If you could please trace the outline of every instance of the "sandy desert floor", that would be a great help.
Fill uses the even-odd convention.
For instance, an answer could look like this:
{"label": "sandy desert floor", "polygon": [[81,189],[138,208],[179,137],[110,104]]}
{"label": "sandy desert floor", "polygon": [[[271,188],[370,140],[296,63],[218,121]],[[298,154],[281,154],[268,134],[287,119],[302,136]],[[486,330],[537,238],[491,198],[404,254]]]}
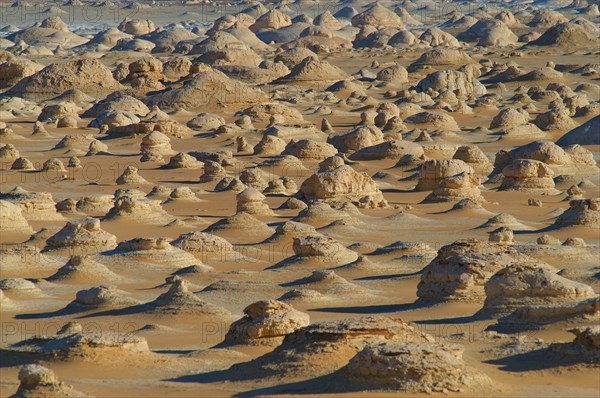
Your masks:
{"label": "sandy desert floor", "polygon": [[175,4],[163,3],[81,3],[76,0],[63,4],[17,2],[0,6],[0,396],[35,397],[95,396],[114,397],[328,396],[600,397],[600,168],[600,11],[593,0],[498,3],[440,3],[433,1],[318,1]]}

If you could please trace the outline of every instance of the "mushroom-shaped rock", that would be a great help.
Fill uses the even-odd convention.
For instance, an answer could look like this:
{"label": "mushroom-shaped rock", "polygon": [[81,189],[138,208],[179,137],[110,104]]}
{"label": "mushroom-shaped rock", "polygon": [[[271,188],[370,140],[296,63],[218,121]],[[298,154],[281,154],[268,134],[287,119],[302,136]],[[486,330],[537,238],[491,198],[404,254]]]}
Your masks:
{"label": "mushroom-shaped rock", "polygon": [[373,200],[377,202],[379,207],[384,207],[388,204],[383,197],[382,193],[377,185],[368,174],[355,171],[351,166],[343,164],[343,160],[339,157],[335,156],[327,159],[320,164],[320,170],[303,182],[300,188],[299,193],[304,197],[308,199],[345,199],[354,202],[360,202],[361,199],[368,196]]}
{"label": "mushroom-shaped rock", "polygon": [[441,202],[458,201],[464,199],[469,199],[478,202],[482,202],[484,200],[479,189],[480,182],[479,178],[468,172],[463,172],[458,174],[441,180],[424,202]]}
{"label": "mushroom-shaped rock", "polygon": [[438,186],[441,181],[450,177],[465,173],[465,175],[475,175],[474,170],[467,164],[461,160],[457,159],[443,159],[441,160],[430,160],[425,162],[421,167],[419,173],[419,179],[414,191],[422,191],[431,190]]}
{"label": "mushroom-shaped rock", "polygon": [[492,171],[493,167],[489,159],[480,148],[476,145],[465,145],[458,148],[453,156],[453,159],[458,159],[463,161],[468,165],[472,167],[476,174],[486,176]]}
{"label": "mushroom-shaped rock", "polygon": [[170,140],[168,136],[158,131],[154,131],[143,137],[140,147],[142,155],[141,161],[161,161],[163,156],[171,155],[175,152],[171,149]]}
{"label": "mushroom-shaped rock", "polygon": [[217,162],[209,160],[209,161],[204,162],[204,171],[199,180],[201,183],[217,181],[221,179],[227,175],[227,173],[223,166]]}
{"label": "mushroom-shaped rock", "polygon": [[308,57],[292,68],[289,74],[278,79],[275,83],[303,82],[306,81],[310,82],[321,81],[336,81],[350,78],[350,76],[338,67],[316,57]]}
{"label": "mushroom-shaped rock", "polygon": [[515,159],[502,170],[504,177],[500,190],[509,190],[531,192],[553,192],[555,186],[553,178],[554,173],[546,164],[540,161],[528,159]]}
{"label": "mushroom-shaped rock", "polygon": [[293,250],[297,259],[306,259],[324,263],[337,263],[352,262],[358,257],[356,253],[344,247],[342,244],[331,238],[320,235],[311,235],[294,238],[293,243]]}
{"label": "mushroom-shaped rock", "polygon": [[268,184],[264,179],[264,174],[260,168],[255,167],[253,168],[249,168],[244,170],[240,173],[239,180],[247,186],[254,188],[260,191],[264,190]]}
{"label": "mushroom-shaped rock", "polygon": [[263,202],[266,198],[261,192],[256,189],[252,187],[248,187],[236,195],[237,205],[237,212],[245,212],[249,214],[268,215],[274,214],[272,211],[267,204]]}

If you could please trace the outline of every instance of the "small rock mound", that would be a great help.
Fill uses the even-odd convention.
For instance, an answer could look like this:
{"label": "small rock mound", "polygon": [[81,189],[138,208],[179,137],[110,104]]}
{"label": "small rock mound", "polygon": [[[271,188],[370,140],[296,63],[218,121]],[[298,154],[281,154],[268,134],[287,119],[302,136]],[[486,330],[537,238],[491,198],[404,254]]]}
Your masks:
{"label": "small rock mound", "polygon": [[452,70],[444,70],[431,73],[417,84],[417,89],[423,92],[440,91],[447,90],[453,92],[457,97],[467,99],[465,98],[484,96],[487,92],[486,87],[482,85],[476,77],[469,73]]}
{"label": "small rock mound", "polygon": [[138,267],[144,265],[151,267],[160,267],[179,268],[195,264],[197,261],[193,255],[171,245],[169,239],[163,238],[136,238],[126,241],[120,242],[114,250],[103,253],[103,260],[110,262],[112,266],[129,267]]}
{"label": "small rock mound", "polygon": [[296,141],[293,138],[286,146],[282,154],[294,156],[299,159],[322,160],[337,154],[337,150],[333,145],[318,141],[307,139]]}
{"label": "small rock mound", "polygon": [[177,278],[171,285],[168,291],[162,294],[155,300],[147,304],[150,311],[161,315],[175,315],[180,314],[209,316],[231,316],[230,312],[224,308],[208,303],[193,293],[189,291],[186,281]]}
{"label": "small rock mound", "polygon": [[467,388],[478,388],[492,384],[491,379],[466,365],[462,357],[464,348],[456,344],[451,344],[420,342],[402,342],[390,341],[384,343],[368,346],[351,359],[347,366],[342,370],[353,387],[360,389],[393,390],[413,393],[460,392]]}
{"label": "small rock mound", "polygon": [[121,279],[120,276],[111,271],[104,265],[91,259],[87,256],[75,255],[69,258],[68,262],[55,273],[46,279],[52,282],[61,281],[102,283]]}
{"label": "small rock mound", "polygon": [[196,231],[180,235],[178,238],[171,242],[173,246],[196,255],[207,256],[205,255],[225,256],[236,253],[232,244],[220,237],[208,233]]}
{"label": "small rock mound", "polygon": [[579,145],[573,145],[563,148],[549,141],[538,140],[516,148],[510,151],[501,150],[497,152],[494,164],[495,169],[493,173],[500,172],[512,161],[518,159],[529,159],[541,161],[547,165],[554,171],[555,175],[566,174],[580,174],[585,175],[597,173],[598,169],[592,153]]}
{"label": "small rock mound", "polygon": [[424,67],[430,66],[439,67],[457,67],[468,64],[474,64],[475,62],[467,53],[462,50],[447,48],[437,48],[423,54],[414,62],[409,66],[408,71],[410,72],[414,72]]}
{"label": "small rock mound", "polygon": [[554,224],[556,226],[570,226],[581,225],[593,228],[600,228],[600,198],[593,198],[589,199],[573,200],[569,203],[570,207],[558,217]]}
{"label": "small rock mound", "polygon": [[175,155],[171,157],[168,164],[164,166],[164,168],[171,169],[199,169],[204,166],[203,162],[198,161],[197,159],[190,155],[183,152],[180,152]]}
{"label": "small rock mound", "polygon": [[353,26],[357,27],[370,25],[374,27],[387,28],[394,28],[399,30],[404,29],[404,24],[400,16],[377,2],[365,11],[353,16],[351,22]]}
{"label": "small rock mound", "polygon": [[383,197],[382,193],[377,185],[368,174],[356,172],[352,167],[344,164],[342,158],[336,156],[327,159],[319,164],[319,171],[304,181],[300,188],[300,192],[303,197],[309,199],[345,199],[366,207],[387,207],[387,202]]}
{"label": "small rock mound", "polygon": [[125,196],[119,198],[114,201],[114,206],[108,212],[103,220],[127,220],[131,222],[137,223],[158,224],[163,225],[174,220],[174,217],[170,215],[162,208],[160,200]]}
{"label": "small rock mound", "polygon": [[304,82],[327,81],[335,81],[348,79],[350,76],[345,72],[339,68],[314,56],[312,57],[308,57],[292,68],[291,72],[287,75],[277,80],[275,83]]}
{"label": "small rock mound", "polygon": [[333,239],[322,235],[314,235],[310,236],[303,236],[293,239],[293,251],[296,254],[279,265],[286,265],[304,261],[331,264],[339,265],[354,261],[357,257],[356,253],[346,248],[340,243]]}
{"label": "small rock mound", "polygon": [[118,289],[114,286],[110,285],[102,285],[78,291],[75,298],[66,308],[78,311],[88,311],[100,309],[111,309],[120,308],[140,304],[138,300],[132,298],[124,291]]}
{"label": "small rock mound", "polygon": [[56,211],[55,203],[51,194],[47,192],[30,192],[18,186],[6,193],[0,193],[0,200],[11,202],[19,206],[21,209],[23,217],[29,221],[37,221],[64,220],[63,216]]}
{"label": "small rock mound", "polygon": [[150,353],[147,342],[144,338],[127,334],[122,334],[107,332],[96,333],[84,331],[82,325],[76,322],[66,323],[54,336],[37,336],[11,346],[16,351],[40,354],[55,359],[69,360],[75,358],[82,358],[93,361],[103,353],[112,360],[119,358],[126,354],[133,354],[138,355]]}
{"label": "small rock mound", "polygon": [[204,232],[212,233],[229,232],[237,232],[244,231],[244,234],[250,234],[246,236],[253,236],[258,239],[263,238],[263,239],[271,236],[274,230],[266,224],[257,219],[251,215],[244,212],[239,212],[232,216],[224,218],[208,227]]}
{"label": "small rock mound", "polygon": [[554,344],[550,346],[550,350],[554,351],[564,356],[573,358],[578,362],[583,362],[595,364],[600,363],[600,326],[596,324],[595,325],[578,327],[568,330],[570,332],[576,336],[571,343],[565,344]]}
{"label": "small rock mound", "polygon": [[232,324],[226,334],[224,344],[231,344],[270,345],[276,346],[280,344],[285,336],[309,324],[310,320],[308,315],[296,310],[288,304],[275,300],[269,300],[267,301],[261,301],[251,304],[244,309],[245,316]]}
{"label": "small rock mound", "polygon": [[57,96],[70,89],[77,89],[88,95],[96,97],[106,95],[123,88],[123,86],[113,78],[111,71],[98,60],[91,58],[86,58],[59,64],[51,64],[40,71],[22,80],[9,90],[10,93],[26,99],[31,98],[39,101],[50,99]]}
{"label": "small rock mound", "polygon": [[150,183],[138,174],[138,170],[136,167],[129,165],[120,176],[116,180],[117,185],[137,185],[148,184]]}
{"label": "small rock mound", "polygon": [[316,229],[310,225],[299,222],[291,221],[286,221],[276,227],[275,233],[264,242],[267,243],[271,243],[276,242],[287,241],[292,242],[294,238],[299,238],[304,236],[313,235],[317,235]]}
{"label": "small rock mound", "polygon": [[117,244],[117,240],[116,236],[101,229],[100,224],[100,220],[89,217],[82,220],[69,222],[57,233],[49,238],[46,242],[47,245],[45,250],[59,250],[63,249],[76,250],[81,250],[83,254],[91,253],[95,253],[115,248]]}
{"label": "small rock mound", "polygon": [[486,299],[482,311],[488,314],[509,314],[519,307],[535,305],[544,305],[564,303],[571,303],[591,298],[595,296],[594,290],[586,284],[575,282],[556,274],[556,271],[545,265],[531,263],[512,265],[501,270],[491,277],[485,286]]}
{"label": "small rock mound", "polygon": [[0,200],[0,233],[14,233],[29,234],[33,232],[33,230],[26,219],[23,217],[21,207],[8,201]]}
{"label": "small rock mound", "polygon": [[520,261],[530,260],[527,256],[519,254],[515,249],[507,245],[489,243],[471,239],[457,241],[443,247],[438,251],[438,255],[424,268],[417,290],[417,295],[421,300],[481,302],[485,299],[484,287],[488,280],[499,270]]}
{"label": "small rock mound", "polygon": [[88,397],[88,395],[75,390],[70,386],[59,381],[52,370],[40,365],[33,364],[29,364],[24,366],[20,369],[18,377],[20,382],[18,390],[12,397],[17,398],[35,398],[39,397],[52,398]]}
{"label": "small rock mound", "polygon": [[341,296],[354,295],[365,295],[365,289],[360,286],[350,282],[344,278],[338,275],[332,270],[314,270],[310,276],[282,285],[285,286],[297,286],[303,289],[309,289],[334,298]]}
{"label": "small rock mound", "polygon": [[233,378],[256,378],[259,374],[261,378],[278,377],[284,375],[289,379],[303,379],[330,374],[346,365],[348,361],[366,346],[387,341],[414,342],[433,342],[433,337],[421,332],[415,327],[397,318],[385,317],[366,317],[315,323],[301,328],[285,337],[283,343],[270,353],[250,362],[233,366],[230,370]]}
{"label": "small rock mound", "polygon": [[592,33],[588,32],[585,28],[580,25],[572,23],[558,23],[550,28],[537,39],[529,43],[530,46],[556,46],[572,48],[575,46],[579,48],[589,46],[597,45],[598,41]]}

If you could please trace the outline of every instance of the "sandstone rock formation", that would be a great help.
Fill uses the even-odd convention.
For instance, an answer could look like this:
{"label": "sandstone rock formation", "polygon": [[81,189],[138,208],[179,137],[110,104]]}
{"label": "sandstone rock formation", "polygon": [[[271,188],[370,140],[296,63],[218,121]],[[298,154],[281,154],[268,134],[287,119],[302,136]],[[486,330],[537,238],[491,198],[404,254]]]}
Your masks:
{"label": "sandstone rock formation", "polygon": [[34,231],[23,216],[21,208],[17,205],[5,200],[0,200],[0,231],[3,233],[14,233],[29,234]]}
{"label": "sandstone rock formation", "polygon": [[252,187],[248,187],[236,195],[237,205],[237,212],[244,212],[248,214],[263,215],[270,215],[274,213],[272,211],[267,204],[263,202],[266,198],[261,192],[256,189]]}
{"label": "sandstone rock formation", "polygon": [[441,202],[458,201],[464,199],[468,199],[480,202],[485,201],[479,189],[480,181],[478,177],[466,172],[461,173],[444,179],[443,178],[423,202]]}
{"label": "sandstone rock formation", "polygon": [[417,295],[421,300],[482,302],[485,298],[484,288],[489,279],[498,271],[510,265],[524,261],[529,261],[528,257],[520,254],[508,245],[487,243],[475,240],[460,240],[440,248],[437,256],[424,269],[417,290]]}
{"label": "sandstone rock formation", "polygon": [[540,161],[528,159],[515,159],[502,170],[504,177],[502,184],[499,189],[542,193],[550,193],[554,191],[553,171],[544,163]]}
{"label": "sandstone rock formation", "polygon": [[63,64],[51,64],[38,72],[22,80],[10,89],[8,92],[26,99],[49,99],[61,94],[66,90],[75,88],[86,94],[93,96],[106,95],[110,93],[121,89],[122,85],[114,79],[109,69],[98,60],[94,59],[81,59],[67,62]]}
{"label": "sandstone rock formation", "polygon": [[366,173],[358,173],[350,166],[344,164],[342,158],[336,156],[327,159],[319,164],[319,171],[304,181],[300,188],[299,192],[304,198],[311,199],[346,199],[370,207],[386,207],[387,203],[375,182]]}
{"label": "sandstone rock formation", "polygon": [[569,208],[557,218],[554,225],[559,226],[575,226],[579,225],[586,226],[593,228],[598,228],[600,225],[600,198],[592,198],[590,199],[572,200],[569,204]]}
{"label": "sandstone rock formation", "polygon": [[18,374],[20,385],[13,397],[18,398],[33,398],[38,397],[59,398],[64,397],[68,398],[83,397],[88,397],[88,395],[75,390],[71,386],[59,381],[53,371],[40,365],[34,364],[23,365]]}
{"label": "sandstone rock formation", "polygon": [[595,293],[591,287],[582,283],[572,281],[556,274],[556,270],[551,269],[546,265],[526,264],[515,264],[500,270],[492,276],[485,286],[486,297],[482,311],[487,314],[507,314],[522,306],[558,304],[576,302],[594,297]]}
{"label": "sandstone rock formation", "polygon": [[266,301],[259,301],[250,305],[244,309],[245,316],[232,324],[229,329],[225,337],[224,344],[233,344],[268,345],[274,346],[279,345],[285,336],[297,330],[302,327],[307,326],[310,322],[308,315],[296,310],[288,304],[275,300],[270,300]]}
{"label": "sandstone rock formation", "polygon": [[417,393],[432,393],[440,391],[450,391],[461,392],[469,388],[475,389],[491,385],[492,381],[489,377],[466,365],[462,357],[463,347],[456,344],[450,344],[419,342],[402,342],[390,341],[384,343],[369,345],[352,358],[346,367],[342,369],[352,386],[358,389],[390,390]]}
{"label": "sandstone rock formation", "polygon": [[17,205],[21,208],[22,215],[27,221],[48,220],[63,220],[63,216],[56,211],[55,203],[52,196],[49,192],[30,192],[18,186],[6,193],[0,193],[0,200],[7,201]]}
{"label": "sandstone rock formation", "polygon": [[84,254],[90,254],[114,248],[117,243],[117,237],[101,229],[100,224],[100,220],[89,217],[82,220],[76,221],[69,221],[61,230],[46,241],[46,250],[68,250],[79,251]]}
{"label": "sandstone rock formation", "polygon": [[419,173],[419,180],[417,185],[415,188],[416,191],[424,191],[434,189],[441,181],[450,177],[458,175],[462,173],[466,175],[474,175],[473,169],[463,161],[458,159],[453,159],[449,160],[446,159],[442,160],[430,160],[425,162],[421,167]]}
{"label": "sandstone rock formation", "polygon": [[119,185],[136,185],[147,184],[150,183],[143,178],[143,177],[138,174],[138,170],[136,167],[129,165],[117,179],[116,182]]}

